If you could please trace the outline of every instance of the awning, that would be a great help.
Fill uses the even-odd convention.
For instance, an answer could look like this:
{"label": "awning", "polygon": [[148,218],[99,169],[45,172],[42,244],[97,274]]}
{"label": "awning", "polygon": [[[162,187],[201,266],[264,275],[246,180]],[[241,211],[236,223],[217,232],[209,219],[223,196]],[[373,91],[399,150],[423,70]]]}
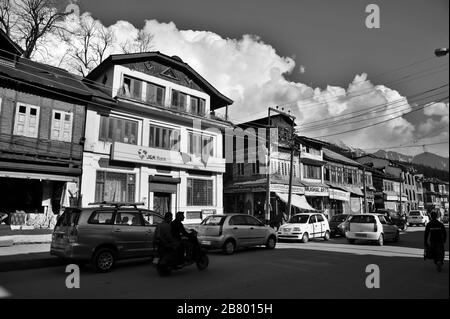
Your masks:
{"label": "awning", "polygon": [[[305,197],[306,196],[292,194],[291,200],[291,204],[296,207],[300,209],[316,211],[315,210],[312,206],[310,206]],[[283,202],[288,203],[288,194],[279,193],[275,193]]]}
{"label": "awning", "polygon": [[300,159],[300,161],[301,163],[308,164],[312,165],[321,166],[326,164],[326,162],[322,160],[313,159],[311,158],[306,158],[304,157]]}
{"label": "awning", "polygon": [[350,193],[345,191],[343,191],[337,188],[329,188],[329,198],[332,199],[349,202],[350,200]]}

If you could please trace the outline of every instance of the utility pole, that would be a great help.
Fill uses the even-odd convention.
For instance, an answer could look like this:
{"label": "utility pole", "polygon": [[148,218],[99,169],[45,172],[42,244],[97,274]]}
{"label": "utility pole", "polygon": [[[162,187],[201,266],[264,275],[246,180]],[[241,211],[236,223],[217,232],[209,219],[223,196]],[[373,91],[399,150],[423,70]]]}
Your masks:
{"label": "utility pole", "polygon": [[271,163],[271,122],[270,113],[271,109],[269,106],[268,113],[268,131],[267,138],[268,136],[267,149],[267,155],[268,153],[266,172],[267,176],[266,195],[266,201],[265,218],[266,220],[270,220],[270,185]]}
{"label": "utility pole", "polygon": [[295,147],[295,135],[294,128],[292,127],[289,144],[290,144],[290,171],[289,180],[288,201],[288,220],[290,220],[291,216],[291,204],[292,194],[293,174],[294,153]]}
{"label": "utility pole", "polygon": [[402,174],[404,173],[401,173],[400,176],[400,200],[399,215],[402,216],[402,187],[403,179]]}
{"label": "utility pole", "polygon": [[364,213],[368,213],[367,197],[366,190],[366,168],[367,167],[363,166],[363,183],[364,199]]}

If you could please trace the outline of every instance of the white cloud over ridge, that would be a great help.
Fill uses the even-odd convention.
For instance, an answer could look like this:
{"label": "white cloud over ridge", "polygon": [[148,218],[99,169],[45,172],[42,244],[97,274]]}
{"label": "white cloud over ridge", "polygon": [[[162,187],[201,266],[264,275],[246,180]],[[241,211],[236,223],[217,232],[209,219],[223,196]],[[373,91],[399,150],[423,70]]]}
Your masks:
{"label": "white cloud over ridge", "polygon": [[[398,92],[382,85],[373,85],[365,73],[357,74],[347,88],[329,86],[324,89],[314,88],[302,83],[289,81],[286,76],[296,70],[296,62],[293,58],[280,56],[273,47],[254,35],[243,35],[241,39],[229,39],[208,31],[179,30],[173,22],[163,23],[148,19],[142,29],[153,34],[153,50],[169,55],[178,55],[221,92],[236,102],[229,109],[231,120],[236,122],[266,116],[268,106],[282,105],[296,116],[302,136],[318,137],[348,131],[399,115],[398,111],[406,112],[412,109],[405,98]],[[443,124],[448,123],[448,103],[424,110],[426,118],[418,128],[402,117],[382,124],[356,131],[327,138],[336,141],[341,140],[350,145],[364,149],[390,145],[411,144],[413,140],[423,135],[432,133],[433,128],[443,129]],[[115,45],[109,53],[121,53],[119,44],[136,35],[140,31],[127,21],[119,21],[107,28],[115,32]],[[65,47],[52,37],[47,43],[55,48],[47,48],[53,55],[46,62],[71,69],[64,62]],[[370,108],[377,111],[346,121],[343,115],[349,113],[360,114]],[[404,153],[418,152],[416,149],[405,149]],[[438,154],[448,156],[448,150],[441,150]],[[298,70],[305,70],[307,66],[300,65]],[[314,124],[310,122],[323,120]]]}

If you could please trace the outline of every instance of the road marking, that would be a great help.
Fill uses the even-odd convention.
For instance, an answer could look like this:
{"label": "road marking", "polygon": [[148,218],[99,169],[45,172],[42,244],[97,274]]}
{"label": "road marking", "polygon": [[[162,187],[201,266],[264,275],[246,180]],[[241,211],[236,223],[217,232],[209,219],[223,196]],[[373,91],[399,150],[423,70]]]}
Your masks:
{"label": "road marking", "polygon": [[5,298],[11,296],[11,295],[7,290],[0,286],[0,298]]}
{"label": "road marking", "polygon": [[[373,255],[378,256],[401,257],[423,258],[423,249],[406,247],[390,246],[378,246],[360,245],[338,244],[314,243],[279,243],[276,244],[278,249],[295,249],[314,250],[335,252],[348,253],[359,255]],[[447,251],[445,255],[445,260],[449,261],[449,256]]]}

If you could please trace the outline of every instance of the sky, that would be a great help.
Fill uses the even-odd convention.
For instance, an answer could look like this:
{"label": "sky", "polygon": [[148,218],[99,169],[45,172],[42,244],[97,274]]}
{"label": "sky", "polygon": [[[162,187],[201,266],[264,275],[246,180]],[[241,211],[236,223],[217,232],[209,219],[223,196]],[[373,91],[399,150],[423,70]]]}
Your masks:
{"label": "sky", "polygon": [[[153,34],[153,49],[169,55],[177,55],[194,68],[220,91],[235,101],[229,110],[233,121],[249,120],[267,114],[267,107],[278,105],[294,114],[301,135],[343,143],[372,152],[382,148],[412,155],[423,152],[423,147],[409,147],[423,144],[446,143],[426,146],[425,150],[448,157],[449,116],[448,99],[448,56],[437,58],[433,53],[435,48],[449,47],[449,0],[387,0],[377,1],[345,0],[283,0],[279,1],[257,0],[151,0],[98,0],[79,3],[83,19],[96,19],[102,27],[114,30],[117,43],[125,41],[142,29]],[[380,12],[379,28],[367,28],[366,20],[370,13],[365,8],[372,3],[377,4]],[[49,62],[60,65],[65,48],[55,39],[48,39],[48,44],[55,46]],[[359,129],[395,116],[399,117],[381,124]],[[415,111],[421,105],[426,105],[426,109]],[[118,46],[110,52],[117,53]],[[401,114],[414,111],[406,116]]]}

